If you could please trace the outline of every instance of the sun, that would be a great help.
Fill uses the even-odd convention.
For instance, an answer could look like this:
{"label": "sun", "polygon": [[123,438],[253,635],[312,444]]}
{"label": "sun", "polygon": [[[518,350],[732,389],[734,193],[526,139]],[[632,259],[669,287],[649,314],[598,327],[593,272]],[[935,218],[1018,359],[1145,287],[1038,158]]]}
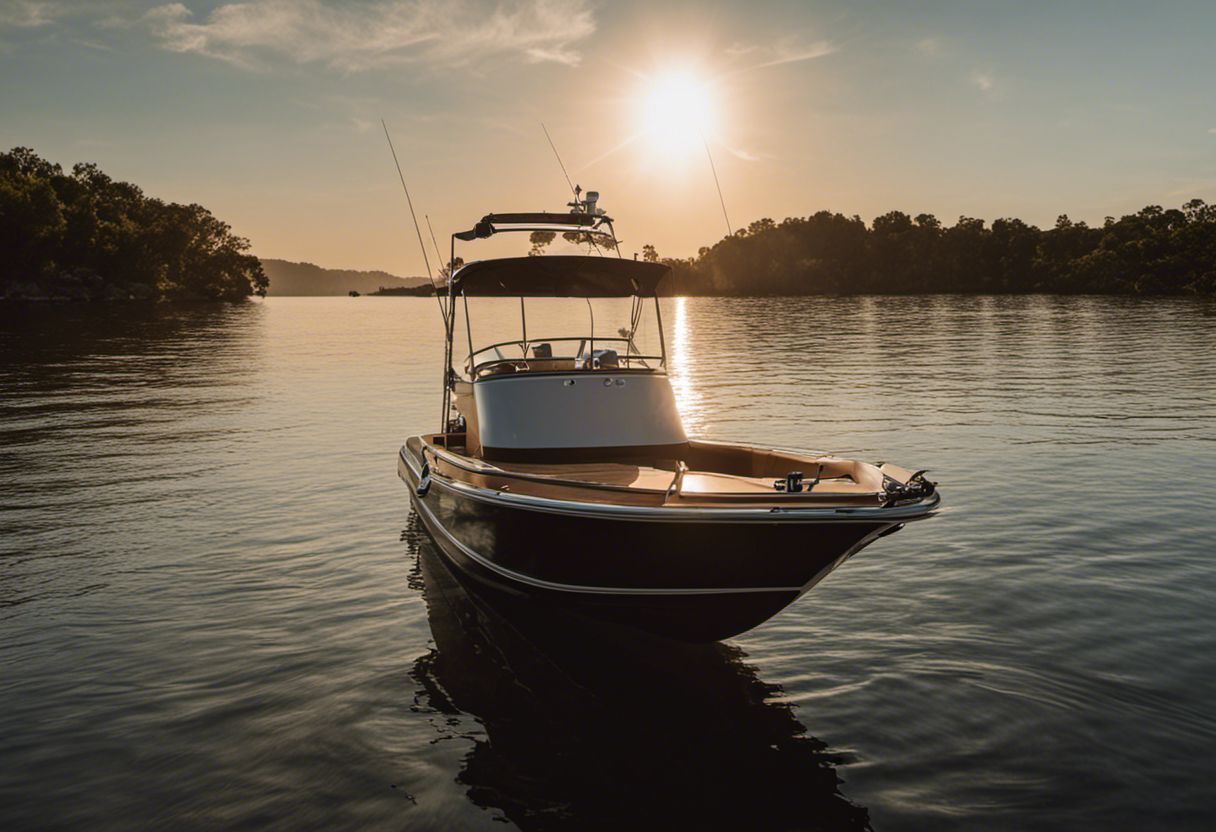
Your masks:
{"label": "sun", "polygon": [[673,71],[649,79],[638,100],[639,131],[651,150],[676,159],[688,157],[692,152],[701,152],[705,142],[716,126],[716,109],[713,91],[709,83],[699,79],[693,73]]}

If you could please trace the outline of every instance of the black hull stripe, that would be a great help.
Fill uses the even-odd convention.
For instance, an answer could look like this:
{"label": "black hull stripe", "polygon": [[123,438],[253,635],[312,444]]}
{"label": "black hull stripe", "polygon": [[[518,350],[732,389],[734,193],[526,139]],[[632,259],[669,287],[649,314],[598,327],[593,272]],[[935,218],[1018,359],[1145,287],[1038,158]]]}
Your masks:
{"label": "black hull stripe", "polygon": [[428,522],[428,526],[442,535],[445,540],[478,565],[510,581],[545,590],[578,594],[666,596],[687,595],[737,595],[759,593],[802,593],[803,586],[785,587],[690,588],[632,588],[568,585],[539,579],[507,569],[467,547],[446,530],[426,504],[424,498],[415,498],[412,502]]}

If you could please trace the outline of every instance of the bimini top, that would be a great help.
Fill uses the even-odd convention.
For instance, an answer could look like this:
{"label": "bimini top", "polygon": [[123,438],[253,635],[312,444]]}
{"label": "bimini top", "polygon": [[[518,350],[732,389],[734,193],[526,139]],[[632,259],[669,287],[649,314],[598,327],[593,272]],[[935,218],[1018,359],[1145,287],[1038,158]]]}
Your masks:
{"label": "bimini top", "polygon": [[582,255],[546,255],[494,259],[471,262],[454,274],[452,293],[469,296],[554,297],[598,297],[655,296],[658,283],[670,272],[670,267],[662,264],[617,258]]}

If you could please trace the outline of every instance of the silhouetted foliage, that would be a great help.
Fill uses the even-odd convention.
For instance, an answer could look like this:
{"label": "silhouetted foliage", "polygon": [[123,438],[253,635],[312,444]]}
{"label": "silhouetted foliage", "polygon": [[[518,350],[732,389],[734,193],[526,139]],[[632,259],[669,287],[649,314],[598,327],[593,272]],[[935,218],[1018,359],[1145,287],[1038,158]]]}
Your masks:
{"label": "silhouetted foliage", "polygon": [[440,285],[445,285],[453,270],[458,271],[466,263],[462,257],[456,256],[450,264],[445,264],[440,267],[438,276]]}
{"label": "silhouetted foliage", "polygon": [[[961,217],[953,227],[946,227],[932,215],[891,212],[878,217],[868,227],[860,218],[822,211],[805,218],[761,219],[686,260],[663,259],[674,268],[661,290],[672,295],[777,295],[895,293],[1031,293],[1216,294],[1216,207],[1195,199],[1175,210],[1152,206],[1095,229],[1061,215],[1053,228],[1042,230],[1017,219],[997,219],[988,228],[981,219]],[[658,257],[652,245],[642,247],[647,260]]]}
{"label": "silhouetted foliage", "polygon": [[543,254],[544,248],[550,244],[556,237],[556,233],[547,231],[534,231],[529,236],[531,247],[528,253],[531,256],[539,256]]}
{"label": "silhouetted foliage", "polygon": [[268,284],[259,259],[247,253],[250,244],[200,205],[168,203],[147,196],[135,185],[113,180],[92,163],[75,164],[70,174],[25,147],[0,154],[0,297],[102,299],[239,300],[254,294],[264,295]]}
{"label": "silhouetted foliage", "polygon": [[[570,244],[580,246],[587,246],[587,252],[596,251],[602,254],[607,247],[605,243],[605,238],[596,234],[579,231],[566,231],[561,233],[562,240]],[[558,232],[544,231],[531,232],[529,237],[531,245],[528,255],[533,256],[543,255],[547,246],[554,242]]]}

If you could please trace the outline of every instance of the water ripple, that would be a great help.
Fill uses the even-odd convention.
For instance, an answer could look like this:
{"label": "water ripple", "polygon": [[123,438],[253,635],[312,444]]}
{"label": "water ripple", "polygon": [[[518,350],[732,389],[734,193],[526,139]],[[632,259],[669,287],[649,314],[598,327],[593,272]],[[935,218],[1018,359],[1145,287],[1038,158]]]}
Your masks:
{"label": "water ripple", "polygon": [[[6,828],[257,827],[586,828],[643,801],[657,823],[799,828],[819,817],[826,827],[896,829],[1206,829],[1216,811],[1208,778],[1216,766],[1216,504],[1211,443],[1216,439],[1216,319],[1203,303],[1182,299],[998,297],[665,300],[675,386],[690,433],[791,447],[828,449],[932,469],[946,494],[947,510],[872,546],[778,618],[727,646],[625,668],[570,660],[468,599],[436,570],[392,468],[397,445],[435,423],[440,325],[427,299],[275,299],[228,308],[67,307],[8,310],[0,321],[0,760],[0,798]],[[480,327],[510,329],[519,307],[492,299],[474,317]],[[528,330],[568,330],[568,311],[538,301]]]}

